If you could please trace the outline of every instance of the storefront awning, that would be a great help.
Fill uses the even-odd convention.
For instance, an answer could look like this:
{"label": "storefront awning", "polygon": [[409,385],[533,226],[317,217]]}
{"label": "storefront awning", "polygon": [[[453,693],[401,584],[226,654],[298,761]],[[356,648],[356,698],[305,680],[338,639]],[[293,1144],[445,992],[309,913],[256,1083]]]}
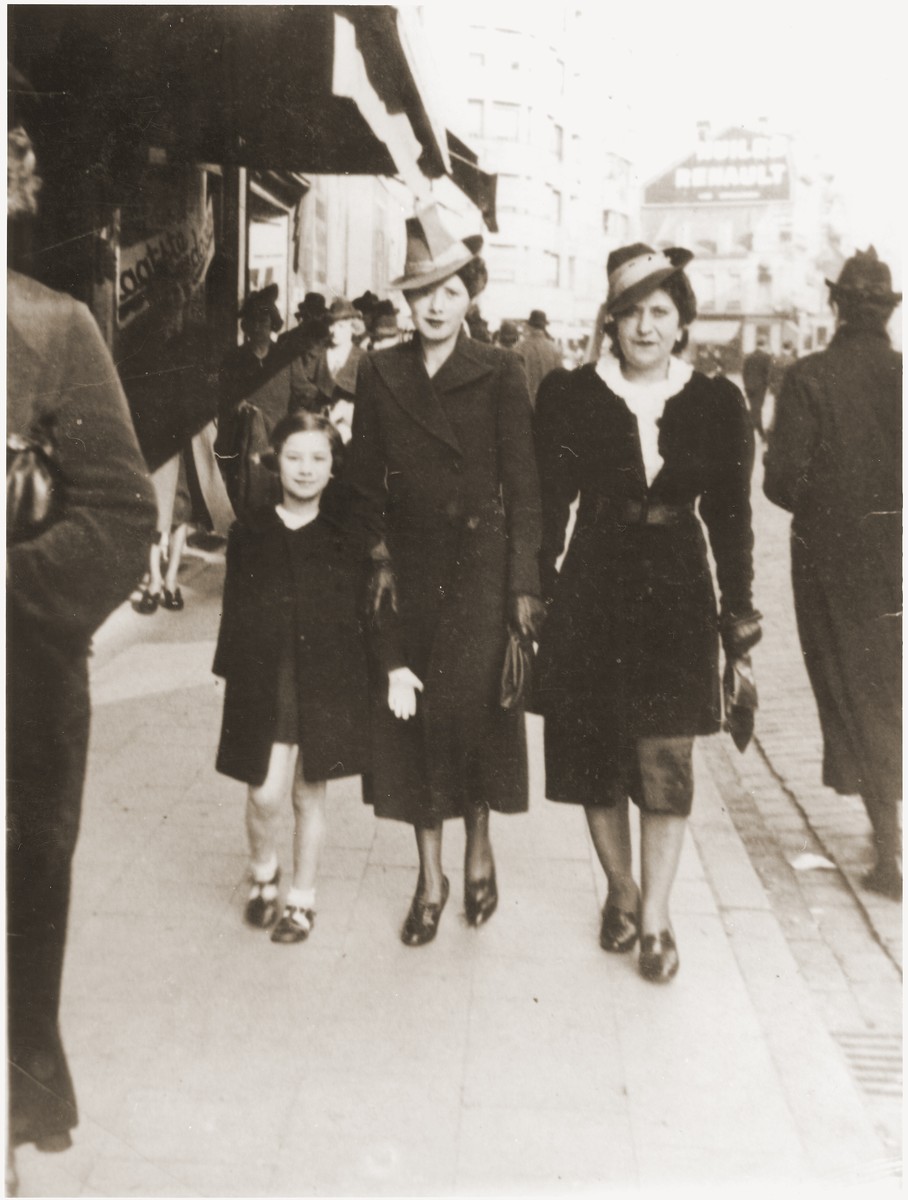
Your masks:
{"label": "storefront awning", "polygon": [[247,5],[126,6],[122,5],[10,6],[10,55],[41,95],[40,120],[49,136],[65,136],[74,152],[83,151],[95,171],[115,177],[130,160],[146,157],[149,146],[161,150],[168,161],[199,161],[310,173],[399,175],[412,187],[454,171],[444,125],[418,83],[421,69],[395,6]]}

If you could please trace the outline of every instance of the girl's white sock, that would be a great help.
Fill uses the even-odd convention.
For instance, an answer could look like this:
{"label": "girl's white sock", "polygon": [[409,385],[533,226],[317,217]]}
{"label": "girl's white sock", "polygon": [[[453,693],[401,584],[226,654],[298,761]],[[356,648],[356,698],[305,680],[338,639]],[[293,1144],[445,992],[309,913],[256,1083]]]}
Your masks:
{"label": "girl's white sock", "polygon": [[284,903],[288,906],[314,910],[316,897],[316,889],[307,889],[291,888],[288,892]]}

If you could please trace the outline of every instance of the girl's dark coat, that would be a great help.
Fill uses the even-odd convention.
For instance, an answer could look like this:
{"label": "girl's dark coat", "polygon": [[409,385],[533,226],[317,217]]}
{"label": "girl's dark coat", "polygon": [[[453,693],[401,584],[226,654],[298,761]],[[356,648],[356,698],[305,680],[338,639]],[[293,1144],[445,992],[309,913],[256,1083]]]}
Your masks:
{"label": "girl's dark coat", "polygon": [[13,1145],[66,1131],[77,1123],[75,1100],[57,1024],[70,889],[70,871],[79,826],[90,716],[87,660],[91,637],[104,620],[129,594],[142,575],[155,525],[156,503],[114,365],[93,319],[84,305],[13,272],[8,273],[7,431],[25,436],[41,428],[52,437],[62,482],[63,503],[59,519],[37,537],[7,547],[7,904],[10,1091],[10,1138]]}
{"label": "girl's dark coat", "polygon": [[[543,383],[537,400],[535,430],[544,515],[541,573],[550,608],[539,649],[536,704],[545,717],[547,795],[553,799],[595,804],[604,801],[607,785],[633,777],[636,739],[644,735],[685,736],[713,733],[720,725],[717,614],[705,540],[693,507],[698,501],[715,559],[723,609],[742,615],[751,611],[752,537],[749,491],[754,437],[742,396],[730,382],[695,373],[681,392],[666,401],[658,441],[664,464],[650,487],[646,482],[636,418],[590,366],[554,372]],[[628,501],[691,507],[677,526],[621,523],[622,508]],[[579,496],[576,526],[559,576],[554,566],[563,549],[570,505]]]}
{"label": "girl's dark coat", "polygon": [[387,680],[380,673],[375,679],[373,774],[368,794],[378,814],[425,826],[461,813],[467,801],[486,800],[499,811],[523,811],[527,804],[527,772],[523,713],[500,709],[498,695],[507,636],[509,595],[538,594],[539,496],[531,433],[531,414],[524,372],[516,355],[463,337],[431,381],[423,364],[418,340],[366,356],[360,361],[348,480],[359,494],[372,540],[384,539],[391,554],[398,585],[400,665],[408,665],[425,684],[415,720],[399,721],[387,709]]}
{"label": "girl's dark coat", "polygon": [[216,770],[254,786],[265,780],[274,737],[279,663],[288,649],[295,654],[298,686],[299,735],[304,777],[311,781],[361,774],[368,766],[369,718],[366,646],[360,617],[364,579],[363,542],[339,521],[321,513],[314,523],[297,531],[288,531],[272,507],[255,514],[248,524],[235,523],[229,534],[222,616],[213,670],[227,682]]}

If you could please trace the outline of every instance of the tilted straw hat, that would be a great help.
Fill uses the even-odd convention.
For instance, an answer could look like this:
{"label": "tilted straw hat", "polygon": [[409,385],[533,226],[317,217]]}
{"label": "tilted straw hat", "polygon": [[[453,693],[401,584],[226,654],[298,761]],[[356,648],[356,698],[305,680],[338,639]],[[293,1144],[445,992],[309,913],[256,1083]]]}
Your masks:
{"label": "tilted straw hat", "polygon": [[403,274],[389,285],[403,291],[419,289],[443,281],[464,267],[476,256],[476,252],[464,241],[452,236],[442,223],[437,205],[431,204],[420,209],[418,215],[407,220],[407,248]]}
{"label": "tilted straw hat", "polygon": [[632,308],[639,300],[659,288],[670,277],[682,271],[694,256],[690,251],[675,246],[660,252],[643,243],[636,243],[611,252],[607,262],[609,288],[606,311],[610,315]]}

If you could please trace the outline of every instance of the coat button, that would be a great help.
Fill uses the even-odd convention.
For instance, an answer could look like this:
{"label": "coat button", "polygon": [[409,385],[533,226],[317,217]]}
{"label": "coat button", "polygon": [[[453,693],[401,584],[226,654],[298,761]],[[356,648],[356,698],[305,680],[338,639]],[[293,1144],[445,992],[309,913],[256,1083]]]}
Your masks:
{"label": "coat button", "polygon": [[466,525],[468,529],[472,531],[475,530],[479,527],[480,521],[479,517],[476,516],[472,516],[467,519]]}

